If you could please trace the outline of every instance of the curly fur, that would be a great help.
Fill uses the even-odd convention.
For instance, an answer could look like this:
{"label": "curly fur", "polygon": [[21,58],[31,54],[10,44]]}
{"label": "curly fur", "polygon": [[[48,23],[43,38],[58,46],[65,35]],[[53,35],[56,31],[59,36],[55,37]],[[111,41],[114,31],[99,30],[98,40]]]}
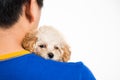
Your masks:
{"label": "curly fur", "polygon": [[65,41],[62,36],[57,30],[52,27],[48,26],[43,26],[41,27],[40,27],[38,31],[34,32],[28,33],[23,40],[22,45],[24,49],[25,47],[25,49],[36,53],[36,54],[41,56],[45,58],[45,59],[49,59],[59,61],[67,62],[70,58],[71,52],[69,48],[69,46]]}

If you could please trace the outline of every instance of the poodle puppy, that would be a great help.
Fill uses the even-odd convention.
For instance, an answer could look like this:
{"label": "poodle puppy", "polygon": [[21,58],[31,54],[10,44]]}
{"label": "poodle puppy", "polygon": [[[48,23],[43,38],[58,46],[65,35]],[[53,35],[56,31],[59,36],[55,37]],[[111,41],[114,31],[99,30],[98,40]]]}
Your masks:
{"label": "poodle puppy", "polygon": [[32,52],[33,52],[38,55],[46,59],[49,59],[62,62],[67,62],[70,58],[71,52],[69,48],[69,46],[65,41],[61,34],[55,29],[53,27],[47,26],[44,26],[40,27],[38,31],[35,31],[27,34],[24,39],[22,43],[23,48]]}

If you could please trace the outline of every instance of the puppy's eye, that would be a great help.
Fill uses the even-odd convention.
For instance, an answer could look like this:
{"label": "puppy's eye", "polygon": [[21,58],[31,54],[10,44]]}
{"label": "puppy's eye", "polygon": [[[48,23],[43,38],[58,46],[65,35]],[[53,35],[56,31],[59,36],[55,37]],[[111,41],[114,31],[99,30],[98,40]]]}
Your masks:
{"label": "puppy's eye", "polygon": [[58,49],[60,49],[56,46],[53,48]]}
{"label": "puppy's eye", "polygon": [[46,45],[39,45],[40,48],[46,48]]}

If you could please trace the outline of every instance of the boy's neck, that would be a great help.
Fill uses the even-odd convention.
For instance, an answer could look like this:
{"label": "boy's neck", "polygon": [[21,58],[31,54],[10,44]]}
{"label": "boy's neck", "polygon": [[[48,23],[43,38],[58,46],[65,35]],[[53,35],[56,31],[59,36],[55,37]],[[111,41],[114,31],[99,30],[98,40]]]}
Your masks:
{"label": "boy's neck", "polygon": [[16,42],[13,37],[13,39],[8,38],[4,38],[4,40],[2,37],[2,41],[0,38],[0,54],[7,54],[12,52],[16,52],[22,50],[23,50],[23,49],[20,44],[16,44]]}
{"label": "boy's neck", "polygon": [[21,45],[22,37],[20,36],[23,36],[19,34],[21,34],[19,30],[18,31],[14,31],[4,30],[5,31],[1,30],[0,31],[0,54],[8,54],[9,53],[18,51],[23,50],[22,46]]}

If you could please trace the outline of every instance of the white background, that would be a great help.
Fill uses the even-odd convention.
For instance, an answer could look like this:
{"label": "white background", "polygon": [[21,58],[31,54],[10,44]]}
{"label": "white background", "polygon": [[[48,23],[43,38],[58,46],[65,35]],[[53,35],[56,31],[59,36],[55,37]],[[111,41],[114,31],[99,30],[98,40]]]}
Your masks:
{"label": "white background", "polygon": [[84,62],[84,64],[88,66],[98,80],[120,80],[120,0],[44,0],[44,6],[42,10],[40,25],[50,25],[58,29],[64,36],[66,40],[69,44],[71,47],[71,48],[72,53],[70,62],[71,61],[73,62],[80,61]]}

